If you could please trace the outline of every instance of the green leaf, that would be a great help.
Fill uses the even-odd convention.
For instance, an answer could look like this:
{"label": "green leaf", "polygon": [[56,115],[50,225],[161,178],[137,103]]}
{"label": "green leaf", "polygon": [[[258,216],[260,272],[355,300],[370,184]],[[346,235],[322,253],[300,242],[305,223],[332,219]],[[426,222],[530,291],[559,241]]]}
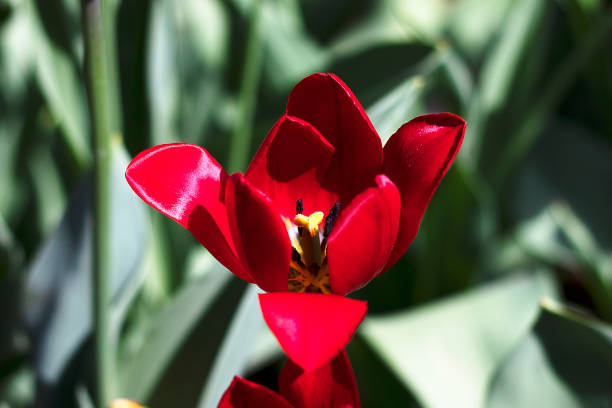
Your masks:
{"label": "green leaf", "polygon": [[[36,10],[31,11],[32,24],[34,28],[36,49],[36,77],[41,90],[54,117],[62,130],[65,142],[79,169],[84,170],[92,157],[89,148],[89,131],[87,111],[87,100],[79,68],[65,49],[59,48],[57,44],[51,41],[44,31],[41,19]],[[63,21],[55,21],[55,24],[62,25]]]}
{"label": "green leaf", "polygon": [[521,0],[514,3],[512,8],[508,14],[499,40],[492,51],[487,56],[482,71],[482,76],[480,84],[481,104],[488,112],[493,112],[502,107],[511,93],[514,76],[523,60],[524,53],[529,46],[537,41],[535,37],[539,34],[538,30],[546,4],[546,0]]}
{"label": "green leaf", "polygon": [[367,109],[367,113],[377,131],[381,137],[383,145],[399,127],[411,119],[423,113],[425,109],[424,102],[424,97],[433,76],[442,65],[443,59],[441,51],[436,51],[431,53],[428,57],[424,59],[416,70],[416,74],[410,77],[401,83],[377,101]]}
{"label": "green leaf", "polygon": [[612,327],[608,326],[572,312],[549,300],[542,302],[542,308],[538,320],[530,334],[524,339],[500,368],[491,384],[487,407],[540,407],[545,406],[570,408],[575,407],[604,407],[612,404],[612,388],[609,383],[612,376]]}
{"label": "green leaf", "polygon": [[368,317],[359,332],[425,407],[478,407],[484,402],[488,383],[497,365],[514,347],[528,329],[537,312],[539,298],[545,295],[554,296],[555,292],[551,278],[546,273],[533,273],[513,276],[462,294],[413,310],[380,317]]}
{"label": "green leaf", "polygon": [[[91,258],[92,254],[91,197],[91,176],[80,187],[71,199],[59,227],[37,254],[29,272],[25,293],[26,321],[29,327],[35,334],[35,362],[40,381],[49,384],[56,384],[68,362],[83,342],[91,330]],[[127,162],[127,155],[117,143],[114,148],[111,187],[111,212],[112,216],[111,231],[111,261],[113,300],[116,304],[137,277],[146,238],[145,208],[126,183],[124,172]]]}
{"label": "green leaf", "polygon": [[221,2],[214,0],[199,1],[193,0],[178,2],[164,0],[152,3],[150,26],[148,36],[147,86],[150,97],[152,144],[166,143],[179,140],[195,143],[201,142],[203,130],[217,107],[221,81],[227,57],[228,29],[226,10]]}
{"label": "green leaf", "polygon": [[405,386],[359,333],[347,346],[347,350],[355,375],[362,406],[367,407],[396,407],[401,400],[401,407],[418,407],[420,406],[413,395],[407,390]]}
{"label": "green leaf", "polygon": [[515,2],[508,0],[492,0],[484,2],[480,0],[464,0],[462,1],[453,3],[455,6],[452,11],[447,17],[448,30],[449,30],[453,40],[457,41],[461,49],[465,49],[472,57],[480,57],[493,38],[496,31],[505,24],[508,16],[509,9]]}
{"label": "green leaf", "polygon": [[65,200],[66,200],[59,169],[52,156],[51,147],[44,143],[39,143],[32,148],[28,163],[29,170],[37,205],[37,218],[40,224],[38,229],[41,231],[43,236],[47,236],[56,226],[65,208]]}
{"label": "green leaf", "polygon": [[24,4],[20,4],[19,8],[14,6],[8,21],[2,24],[0,34],[0,60],[5,61],[10,61],[10,63],[4,63],[0,65],[0,82],[2,95],[14,103],[16,99],[22,97],[26,90],[27,83],[34,70],[36,56],[35,52],[36,36],[32,26],[34,25],[30,16],[31,9]]}
{"label": "green leaf", "polygon": [[221,346],[218,352],[197,406],[203,408],[213,408],[217,406],[223,394],[231,382],[234,376],[243,374],[255,343],[254,340],[265,327],[259,306],[258,295],[261,291],[254,285],[249,285],[237,309]]}
{"label": "green leaf", "polygon": [[423,92],[425,85],[425,78],[421,75],[415,75],[404,82],[374,104],[368,108],[367,113],[371,120],[375,128],[381,137],[383,145],[395,132],[398,128],[408,120],[416,116],[423,111],[422,98]]}
{"label": "green leaf", "polygon": [[300,79],[312,73],[320,70],[329,61],[329,57],[321,47],[308,35],[303,25],[297,1],[270,2],[266,1],[262,3],[263,41],[267,48],[267,54],[265,58],[264,71],[271,87],[282,90],[294,85]]}
{"label": "green leaf", "polygon": [[221,266],[217,265],[202,278],[180,291],[167,307],[160,313],[147,330],[146,343],[132,361],[123,361],[119,368],[121,394],[138,401],[146,401],[149,397],[171,360],[187,337],[228,282],[231,275]]}

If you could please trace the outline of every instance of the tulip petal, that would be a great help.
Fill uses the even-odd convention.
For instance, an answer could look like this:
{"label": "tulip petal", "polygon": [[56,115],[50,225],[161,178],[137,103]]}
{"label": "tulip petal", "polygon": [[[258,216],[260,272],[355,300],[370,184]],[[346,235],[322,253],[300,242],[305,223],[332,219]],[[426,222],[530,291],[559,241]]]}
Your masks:
{"label": "tulip petal", "polygon": [[217,408],[292,408],[292,405],[281,396],[268,388],[236,376],[224,394]]}
{"label": "tulip petal", "polygon": [[313,371],[306,372],[290,360],[284,365],[279,378],[279,386],[281,394],[296,408],[330,408],[345,407],[360,408],[360,401],[353,371],[346,352],[342,351],[328,363]]}
{"label": "tulip petal", "polygon": [[126,178],[133,190],[149,205],[171,218],[190,231],[199,242],[206,247],[217,260],[243,280],[253,281],[238,259],[232,239],[224,201],[224,185],[228,175],[210,154],[203,148],[190,144],[166,144],[147,149],[135,157],[127,167]]}
{"label": "tulip petal", "polygon": [[230,176],[227,181],[226,194],[226,203],[229,222],[236,250],[255,282],[266,291],[287,291],[291,252],[291,245],[288,233],[280,215],[269,198],[263,193],[249,184],[242,174],[237,173]]}
{"label": "tulip petal", "polygon": [[348,202],[353,196],[369,186],[375,175],[379,173],[382,165],[382,145],[378,135],[363,109],[352,92],[336,75],[320,73],[305,78],[296,85],[290,94],[286,111],[288,115],[298,117],[311,124],[326,138],[335,149],[326,178],[326,188],[339,193],[343,202]]}
{"label": "tulip petal", "polygon": [[355,197],[351,203],[342,211],[334,224],[327,246],[327,259],[329,268],[331,291],[336,294],[344,295],[360,288],[382,271],[387,262],[397,238],[400,218],[400,195],[395,185],[384,175],[380,175],[376,177],[377,187],[369,188]]}
{"label": "tulip petal", "polygon": [[449,113],[440,113],[421,116],[416,118],[405,124],[389,139],[384,148],[384,160],[383,171],[395,184],[400,192],[402,204],[400,226],[397,241],[385,269],[390,268],[403,254],[416,236],[421,219],[432,196],[455,157],[462,143],[466,125],[464,119]]}
{"label": "tulip petal", "polygon": [[310,293],[301,293],[285,292],[264,294],[259,295],[261,309],[264,318],[269,327],[290,359],[306,371],[311,371],[328,362],[345,347],[352,337],[364,317],[367,310],[367,303],[339,296]]}
{"label": "tulip petal", "polygon": [[251,184],[261,190],[271,198],[279,210],[286,217],[292,220],[296,213],[295,205],[298,199],[303,199],[304,210],[306,214],[323,209],[329,208],[337,199],[336,195],[323,189],[321,185],[322,180],[327,171],[334,149],[324,137],[311,125],[298,118],[283,116],[272,129],[258,150],[245,175]]}

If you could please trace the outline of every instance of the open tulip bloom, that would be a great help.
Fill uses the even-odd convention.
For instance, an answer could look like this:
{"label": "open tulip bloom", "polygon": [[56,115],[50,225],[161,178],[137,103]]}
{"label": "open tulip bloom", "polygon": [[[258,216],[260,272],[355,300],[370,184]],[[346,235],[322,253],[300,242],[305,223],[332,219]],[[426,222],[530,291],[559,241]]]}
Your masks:
{"label": "open tulip bloom", "polygon": [[466,123],[460,117],[447,113],[420,116],[403,125],[382,148],[381,140],[360,104],[347,86],[333,74],[313,74],[298,83],[289,96],[286,111],[266,137],[244,175],[237,173],[229,175],[204,148],[189,144],[170,144],[153,147],[139,154],[129,165],[126,174],[129,184],[144,201],[187,228],[221,263],[241,279],[256,284],[269,293],[260,295],[263,316],[288,356],[303,369],[312,370],[326,363],[344,348],[365,315],[366,303],[344,297],[391,267],[404,253],[415,237],[426,206],[457,153],[463,138]]}
{"label": "open tulip bloom", "polygon": [[360,408],[360,402],[352,368],[346,353],[343,351],[330,361],[313,371],[305,371],[289,360],[282,369],[279,379],[279,394],[265,387],[236,376],[219,403],[219,408]]}

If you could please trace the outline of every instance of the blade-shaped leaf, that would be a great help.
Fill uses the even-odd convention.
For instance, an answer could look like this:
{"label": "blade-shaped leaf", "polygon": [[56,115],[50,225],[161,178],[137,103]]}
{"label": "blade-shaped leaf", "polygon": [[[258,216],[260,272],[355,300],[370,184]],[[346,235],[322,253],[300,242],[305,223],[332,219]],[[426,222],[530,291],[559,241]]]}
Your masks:
{"label": "blade-shaped leaf", "polygon": [[217,297],[223,292],[223,288],[229,281],[231,274],[218,264],[214,264],[213,268],[200,279],[196,280],[179,292],[171,302],[151,324],[147,336],[147,340],[143,347],[132,361],[124,361],[119,372],[121,395],[140,401],[147,401],[180,348],[211,306]]}
{"label": "blade-shaped leaf", "polygon": [[510,277],[457,296],[418,309],[389,316],[367,318],[361,328],[361,333],[366,340],[424,405],[430,407],[479,407],[484,401],[487,384],[497,365],[512,349],[528,329],[537,312],[539,297],[546,295],[554,295],[553,283],[548,275],[543,273],[534,273]]}
{"label": "blade-shaped leaf", "polygon": [[[89,126],[87,120],[87,107],[85,91],[79,72],[79,68],[66,50],[60,48],[50,40],[44,31],[41,18],[33,9],[31,15],[36,41],[36,77],[42,92],[54,117],[62,130],[62,134],[73,157],[80,169],[85,169],[90,159],[91,154],[88,145]],[[61,25],[63,21],[54,21],[54,24]]]}
{"label": "blade-shaped leaf", "polygon": [[[52,384],[57,382],[66,364],[83,342],[91,329],[91,234],[91,177],[89,177],[75,193],[57,230],[38,253],[31,267],[26,285],[25,316],[28,327],[33,333],[36,367],[42,382]],[[118,301],[137,274],[141,261],[146,234],[145,207],[132,192],[124,178],[124,170],[127,164],[127,154],[117,144],[114,148],[111,187],[111,261],[113,301]]]}
{"label": "blade-shaped leaf", "polygon": [[221,346],[207,380],[206,385],[200,397],[198,407],[207,408],[215,408],[235,375],[241,375],[246,367],[251,352],[255,345],[255,340],[265,326],[259,307],[259,302],[257,294],[261,291],[254,285],[250,285],[246,291],[235,313],[234,317]]}
{"label": "blade-shaped leaf", "polygon": [[492,52],[488,54],[487,58],[484,64],[480,88],[481,94],[482,106],[486,108],[487,112],[494,112],[502,106],[510,94],[513,77],[521,63],[525,50],[534,40],[534,36],[538,35],[538,29],[546,4],[545,0],[521,0],[514,3],[503,29],[500,38]]}
{"label": "blade-shaped leaf", "polygon": [[552,301],[543,302],[539,318],[532,331],[513,352],[501,367],[491,384],[488,407],[541,407],[545,406],[570,408],[575,407],[604,407],[612,404],[612,388],[609,383],[612,376],[612,327],[589,319],[565,309]]}

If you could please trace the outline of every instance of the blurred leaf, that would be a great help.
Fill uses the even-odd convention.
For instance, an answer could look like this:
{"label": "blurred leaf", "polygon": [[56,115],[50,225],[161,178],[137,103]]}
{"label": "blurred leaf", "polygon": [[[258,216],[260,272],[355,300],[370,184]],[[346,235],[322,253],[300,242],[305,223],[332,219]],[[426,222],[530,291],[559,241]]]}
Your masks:
{"label": "blurred leaf", "polygon": [[5,377],[0,385],[0,407],[5,408],[21,408],[32,407],[34,402],[33,398],[35,387],[35,383],[33,375],[26,365],[22,365],[18,370],[7,377]]}
{"label": "blurred leaf", "polygon": [[376,1],[370,6],[371,10],[366,14],[366,18],[359,20],[345,29],[344,32],[340,33],[329,46],[328,50],[334,58],[341,58],[347,55],[357,54],[365,49],[387,44],[403,44],[419,42],[421,39],[421,33],[417,32],[412,25],[407,23],[399,16],[404,16],[397,10],[402,8],[402,2],[394,0],[387,0],[385,1]]}
{"label": "blurred leaf", "polygon": [[492,51],[487,55],[483,65],[480,85],[481,105],[488,112],[493,112],[501,108],[511,93],[511,87],[514,76],[523,60],[527,48],[536,41],[536,37],[541,33],[538,31],[544,12],[546,0],[520,0],[513,3],[509,15],[505,16],[506,20],[500,38]]}
{"label": "blurred leaf", "polygon": [[549,206],[535,216],[520,223],[507,239],[502,240],[494,252],[494,259],[490,262],[502,270],[509,270],[525,266],[535,259],[550,265],[570,265],[575,263],[574,257],[560,239],[558,226],[551,214]]}
{"label": "blurred leaf", "polygon": [[496,32],[506,24],[509,10],[516,2],[508,0],[496,0],[484,2],[480,0],[463,0],[454,3],[455,7],[448,17],[448,24],[450,33],[453,39],[458,42],[462,50],[465,50],[472,57],[480,57],[487,46],[495,37]]}
{"label": "blurred leaf", "polygon": [[364,339],[359,333],[347,346],[347,350],[355,375],[360,398],[363,407],[392,407],[397,406],[400,401],[402,407],[417,407],[421,406],[405,386],[390,368]]}
{"label": "blurred leaf", "polygon": [[573,0],[587,13],[596,11],[601,10],[602,2],[601,0]]}
{"label": "blurred leaf", "polygon": [[147,76],[153,134],[151,144],[159,144],[179,140],[197,143],[201,140],[202,132],[215,108],[219,93],[221,77],[227,56],[227,39],[228,35],[227,18],[222,2],[214,0],[191,0],[179,2],[165,0],[152,3],[152,14],[149,31]]}
{"label": "blurred leaf", "polygon": [[453,48],[447,45],[443,45],[438,47],[442,60],[442,67],[447,76],[450,84],[456,94],[462,108],[462,112],[457,112],[465,116],[472,101],[474,82],[469,66]]}
{"label": "blurred leaf", "polygon": [[477,407],[483,403],[487,384],[497,365],[516,344],[532,322],[537,312],[537,300],[544,295],[554,296],[555,290],[551,279],[546,273],[533,273],[514,276],[414,310],[386,316],[366,318],[360,330],[365,339],[423,404],[429,407]]}
{"label": "blurred leaf", "polygon": [[[502,186],[511,171],[529,151],[542,133],[542,128],[551,114],[559,105],[579,74],[583,69],[585,64],[607,44],[606,40],[612,32],[612,12],[602,14],[594,25],[590,29],[581,42],[572,49],[554,71],[546,74],[546,85],[543,90],[538,90],[536,102],[526,114],[521,114],[521,119],[513,136],[504,150],[503,155],[497,162],[493,177],[496,188]],[[534,76],[531,74],[531,82],[534,82]]]}
{"label": "blurred leaf", "polygon": [[23,171],[20,167],[20,153],[23,149],[25,143],[22,133],[33,110],[38,109],[38,104],[32,100],[38,99],[29,92],[30,84],[35,65],[35,37],[32,27],[32,22],[29,4],[25,3],[12,4],[12,12],[5,23],[0,28],[0,109],[2,113],[0,120],[0,211],[6,222],[14,227],[15,220],[19,218],[25,206],[26,194],[26,186],[23,182]]}
{"label": "blurred leaf", "polygon": [[600,407],[609,406],[612,401],[612,389],[609,384],[612,373],[612,328],[574,313],[551,301],[542,302],[540,315],[532,331],[519,345],[500,368],[490,385],[488,407],[536,407],[543,406],[566,407]]}
{"label": "blurred leaf", "polygon": [[39,229],[43,236],[47,236],[57,224],[65,208],[65,201],[66,199],[59,170],[50,150],[50,146],[44,143],[35,145],[30,155],[28,165],[31,175],[37,208],[37,218],[39,222]]}
{"label": "blurred leaf", "polygon": [[236,310],[234,316],[216,356],[214,364],[210,371],[206,384],[200,396],[198,407],[205,408],[216,408],[223,394],[230,384],[234,376],[243,374],[254,345],[254,340],[262,330],[266,327],[261,315],[258,297],[259,289],[254,285],[249,285],[243,296],[241,301]]}
{"label": "blurred leaf", "polygon": [[[13,5],[11,13],[7,22],[2,25],[0,32],[0,67],[0,83],[2,86],[1,92],[2,96],[1,102],[8,105],[16,99],[23,96],[27,84],[34,69],[36,56],[35,50],[36,36],[33,27],[30,6],[26,1]],[[7,97],[7,101],[2,100]]]}
{"label": "blurred leaf", "polygon": [[[550,123],[531,152],[521,164],[517,177],[517,181],[508,201],[510,214],[514,220],[522,220],[532,217],[552,202],[565,200],[573,210],[585,224],[594,238],[603,248],[612,249],[612,216],[608,203],[612,202],[612,191],[609,187],[608,180],[612,179],[612,149],[594,133],[574,122],[555,118]],[[581,161],[579,166],[568,166],[568,159]]]}
{"label": "blurred leaf", "polygon": [[249,357],[248,363],[245,372],[250,373],[262,368],[286,357],[277,340],[270,330],[265,329],[259,332],[258,336],[254,340],[253,349]]}
{"label": "blurred leaf", "polygon": [[[89,178],[77,191],[71,199],[63,219],[57,230],[39,252],[31,267],[27,281],[25,303],[26,321],[33,334],[36,369],[44,384],[57,384],[67,363],[86,338],[91,328],[91,186]],[[144,206],[132,192],[124,178],[124,170],[127,163],[127,156],[118,144],[114,146],[111,188],[112,203],[111,208],[112,219],[111,228],[111,261],[113,301],[117,301],[135,277],[140,264],[146,235],[145,229]]]}
{"label": "blurred leaf", "polygon": [[[191,321],[191,328],[183,332],[184,336],[176,340],[180,341],[175,353],[169,363],[164,369],[163,374],[148,399],[151,406],[196,406],[205,383],[209,376],[224,339],[237,306],[248,284],[238,279],[232,279],[230,274],[223,268],[224,274],[223,279],[229,277],[229,284],[222,290],[218,290],[213,302],[209,304],[205,311],[201,310],[199,319]],[[190,297],[200,295],[192,292]],[[180,393],[175,393],[178,388],[182,389]]]}
{"label": "blurred leaf", "polygon": [[[409,43],[384,44],[384,43],[361,48],[353,53],[340,56],[333,59],[325,69],[336,74],[349,86],[363,106],[367,106],[383,97],[387,93],[405,81],[409,76],[421,74],[425,77],[430,70],[435,54],[430,46],[421,44]],[[387,61],[382,65],[380,61]],[[369,75],[362,75],[365,71]]]}
{"label": "blurred leaf", "polygon": [[357,2],[350,0],[335,0],[332,4],[326,0],[301,0],[299,4],[303,17],[304,23],[309,33],[321,44],[326,44],[334,38],[341,31],[348,26],[355,25],[357,21],[371,17],[373,13],[373,8],[378,2],[372,0],[368,0]]}
{"label": "blurred leaf", "polygon": [[[219,297],[232,275],[218,264],[211,264],[212,268],[202,278],[195,281],[180,291],[171,302],[151,323],[145,330],[146,341],[142,348],[132,360],[128,361],[122,360],[119,369],[121,395],[140,401],[147,401],[175,356],[194,329],[208,312],[215,300]],[[202,350],[206,352],[211,350]]]}
{"label": "blurred leaf", "polygon": [[559,228],[575,251],[576,257],[582,261],[585,265],[586,272],[585,277],[591,295],[594,299],[598,311],[607,321],[612,321],[612,254],[608,254],[604,253],[597,243],[587,227],[572,211],[569,206],[558,204],[551,207],[551,214]]}
{"label": "blurred leaf", "polygon": [[424,109],[423,102],[421,99],[425,85],[425,78],[421,75],[415,75],[404,82],[367,109],[367,113],[371,120],[375,128],[381,137],[383,146],[399,127],[408,120],[418,115]]}
{"label": "blurred leaf", "polygon": [[85,386],[81,385],[76,387],[75,395],[79,408],[95,408],[95,405]]}
{"label": "blurred leaf", "polygon": [[16,240],[13,234],[0,213],[0,285],[8,277],[14,274],[17,269],[24,262],[24,253],[23,249]]}
{"label": "blurred leaf", "polygon": [[262,14],[264,37],[263,41],[267,50],[267,55],[264,59],[264,71],[270,86],[276,89],[282,90],[294,85],[300,79],[314,72],[320,71],[328,59],[323,49],[317,45],[304,29],[299,8],[295,0],[289,0],[281,2],[264,1],[262,5]]}
{"label": "blurred leaf", "polygon": [[399,127],[411,119],[423,113],[425,109],[424,102],[424,97],[434,73],[441,67],[442,59],[440,52],[436,51],[427,57],[419,66],[416,70],[416,74],[404,81],[377,101],[367,109],[367,113],[373,124],[379,134],[384,145]]}
{"label": "blurred leaf", "polygon": [[0,213],[9,220],[22,209],[25,193],[25,187],[18,176],[19,156],[19,150],[23,141],[20,137],[20,132],[22,125],[17,120],[11,121],[7,119],[0,122],[0,186]]}
{"label": "blurred leaf", "polygon": [[567,205],[558,204],[551,207],[551,211],[553,218],[572,246],[587,265],[601,273],[600,277],[606,284],[608,288],[612,289],[612,271],[606,270],[600,270],[599,265],[603,265],[603,258],[607,257],[596,241],[588,228]]}
{"label": "blurred leaf", "polygon": [[[65,138],[65,142],[79,169],[84,170],[89,162],[91,154],[88,145],[89,131],[87,111],[87,101],[79,69],[66,50],[60,48],[48,38],[42,26],[41,17],[32,9],[31,16],[35,34],[36,58],[36,76],[42,92],[55,119],[62,130],[62,134]],[[55,25],[63,25],[64,21],[56,21]]]}

